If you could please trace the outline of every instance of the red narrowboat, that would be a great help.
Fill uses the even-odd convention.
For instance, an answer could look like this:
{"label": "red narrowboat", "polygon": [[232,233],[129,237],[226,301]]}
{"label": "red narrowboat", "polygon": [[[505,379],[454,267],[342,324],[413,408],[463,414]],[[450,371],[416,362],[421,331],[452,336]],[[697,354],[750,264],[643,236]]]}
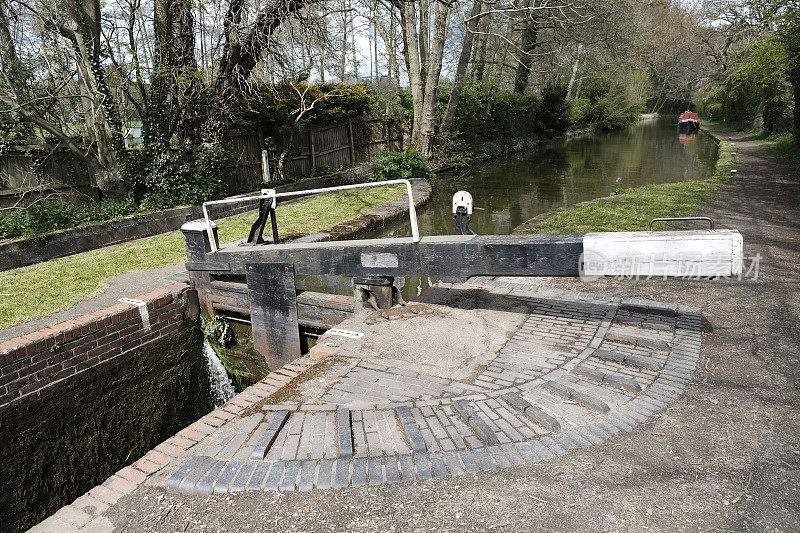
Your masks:
{"label": "red narrowboat", "polygon": [[698,114],[687,110],[679,115],[679,127],[693,129],[699,129],[699,125],[700,123]]}

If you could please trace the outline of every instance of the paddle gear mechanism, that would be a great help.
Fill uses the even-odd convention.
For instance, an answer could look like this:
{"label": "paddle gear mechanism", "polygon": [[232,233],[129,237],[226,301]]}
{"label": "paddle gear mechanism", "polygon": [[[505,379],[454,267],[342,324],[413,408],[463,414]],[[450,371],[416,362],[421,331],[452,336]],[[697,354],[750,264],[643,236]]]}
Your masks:
{"label": "paddle gear mechanism", "polygon": [[462,190],[454,194],[452,205],[453,216],[455,223],[456,233],[460,235],[475,235],[474,231],[470,228],[469,224],[473,210],[473,200],[470,193]]}
{"label": "paddle gear mechanism", "polygon": [[272,243],[278,243],[278,234],[276,216],[275,210],[277,205],[276,189],[262,189],[261,193],[262,197],[259,203],[259,214],[257,219],[252,226],[246,243],[254,245],[267,243],[263,238],[263,234],[268,217],[271,219],[272,237]]}

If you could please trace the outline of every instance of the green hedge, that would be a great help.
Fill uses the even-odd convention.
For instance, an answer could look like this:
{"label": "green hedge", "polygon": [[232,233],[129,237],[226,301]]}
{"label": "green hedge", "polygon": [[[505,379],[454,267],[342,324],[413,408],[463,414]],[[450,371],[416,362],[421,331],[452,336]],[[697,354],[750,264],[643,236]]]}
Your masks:
{"label": "green hedge", "polygon": [[[454,119],[451,136],[466,145],[474,145],[487,142],[528,136],[549,137],[563,134],[571,124],[565,87],[553,86],[545,88],[541,95],[524,95],[503,91],[495,91],[484,85],[468,85],[463,88]],[[440,122],[450,97],[451,88],[440,88],[437,97],[437,122]]]}
{"label": "green hedge", "polygon": [[396,152],[386,151],[382,152],[372,159],[373,171],[370,181],[380,181],[396,179],[425,178],[432,177],[433,173],[427,163],[425,159],[418,151],[409,149],[402,152]]}

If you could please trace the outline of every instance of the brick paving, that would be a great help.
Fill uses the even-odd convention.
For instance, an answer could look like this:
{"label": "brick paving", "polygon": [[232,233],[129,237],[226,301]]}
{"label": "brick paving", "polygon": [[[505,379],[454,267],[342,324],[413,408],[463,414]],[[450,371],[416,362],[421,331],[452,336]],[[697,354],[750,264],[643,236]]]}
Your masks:
{"label": "brick paving", "polygon": [[[454,379],[431,372],[415,372],[391,358],[346,358],[338,367],[327,367],[325,362],[302,357],[272,373],[126,467],[37,526],[41,530],[74,531],[102,531],[112,529],[104,511],[143,484],[178,493],[200,496],[248,491],[306,491],[400,483],[504,469],[545,461],[597,444],[634,427],[663,410],[682,393],[697,364],[700,347],[701,321],[697,308],[475,277],[467,286],[487,290],[525,303],[528,313],[508,339],[469,379]],[[272,402],[322,375],[324,386],[300,402]]]}
{"label": "brick paving", "polygon": [[[317,362],[305,356],[264,379],[177,436],[176,448],[186,450],[167,464],[146,455],[138,468],[151,470],[146,483],[189,494],[211,494],[249,490],[300,491],[392,483],[500,469],[542,461],[599,443],[621,432],[626,432],[661,411],[682,392],[698,361],[701,324],[698,309],[665,303],[629,299],[479,278],[469,284],[494,291],[505,290],[508,297],[527,303],[530,312],[508,341],[472,379],[452,379],[432,373],[414,372],[385,359],[352,361],[314,397],[303,403],[269,403],[269,397],[284,386],[295,386],[315,374]],[[154,465],[165,466],[153,474]],[[164,454],[172,443],[163,444]]]}

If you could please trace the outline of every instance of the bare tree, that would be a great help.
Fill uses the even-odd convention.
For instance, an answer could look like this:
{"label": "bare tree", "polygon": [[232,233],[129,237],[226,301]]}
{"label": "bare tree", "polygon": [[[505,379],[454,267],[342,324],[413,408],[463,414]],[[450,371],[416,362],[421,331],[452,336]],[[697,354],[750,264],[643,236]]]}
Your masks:
{"label": "bare tree", "polygon": [[472,48],[477,27],[480,20],[481,0],[473,0],[473,4],[467,21],[458,62],[453,80],[453,84],[446,108],[441,122],[439,134],[440,138],[439,142],[440,146],[445,146],[448,142],[451,129],[456,110],[461,97],[461,93],[466,81],[467,70],[472,52]]}
{"label": "bare tree", "polygon": [[[15,119],[33,124],[61,142],[80,160],[86,164],[99,189],[108,196],[120,196],[123,192],[120,164],[124,146],[118,104],[107,83],[106,70],[103,59],[100,0],[63,0],[64,12],[55,10],[55,6],[44,4],[30,4],[14,0],[3,0],[0,21],[0,47],[2,51],[2,83],[0,87],[0,98]],[[83,144],[75,139],[60,126],[47,118],[45,102],[54,103],[64,98],[78,100],[87,143]],[[26,48],[26,61],[47,63],[48,57],[42,57],[40,48],[44,43],[55,48],[60,57],[70,62],[74,70],[71,74],[55,66],[45,64],[51,75],[45,84],[19,74],[23,69],[23,62],[18,53],[20,43]],[[13,34],[8,25],[10,12],[25,26],[21,33]]]}
{"label": "bare tree", "polygon": [[325,100],[339,96],[343,93],[340,88],[336,87],[323,92],[320,96],[310,100],[308,94],[311,85],[305,80],[297,82],[291,82],[291,87],[298,96],[298,105],[295,109],[291,111],[289,116],[290,122],[288,138],[278,159],[276,171],[278,178],[283,180],[285,171],[285,161],[288,154],[293,148],[294,140],[299,128],[298,127],[303,118],[314,109],[317,104]]}

